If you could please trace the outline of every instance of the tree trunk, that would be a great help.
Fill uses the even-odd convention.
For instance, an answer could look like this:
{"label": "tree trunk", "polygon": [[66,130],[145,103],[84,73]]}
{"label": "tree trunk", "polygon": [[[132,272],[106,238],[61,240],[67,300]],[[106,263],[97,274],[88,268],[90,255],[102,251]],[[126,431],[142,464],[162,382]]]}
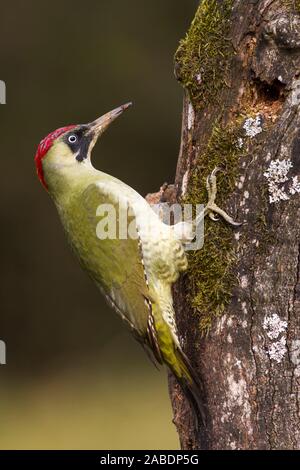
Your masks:
{"label": "tree trunk", "polygon": [[300,280],[300,229],[299,224],[300,202],[300,129],[300,0],[286,0],[202,0],[191,27],[175,56],[175,75],[185,89],[181,148],[177,169],[175,188],[178,201],[196,204],[206,202],[205,180],[214,167],[219,166],[217,203],[243,225],[235,229],[223,222],[205,221],[205,246],[197,252],[189,252],[189,269],[175,287],[174,292],[178,328],[186,352],[204,383],[208,417],[208,426],[196,434],[188,405],[177,385],[170,379],[170,390],[174,412],[174,419],[183,449],[300,449],[299,397],[300,367]]}

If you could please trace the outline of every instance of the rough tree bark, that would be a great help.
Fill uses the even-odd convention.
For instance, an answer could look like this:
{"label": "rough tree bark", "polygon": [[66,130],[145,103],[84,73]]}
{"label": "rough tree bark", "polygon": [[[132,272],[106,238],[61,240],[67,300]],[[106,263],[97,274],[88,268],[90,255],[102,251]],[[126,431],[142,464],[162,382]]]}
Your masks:
{"label": "rough tree bark", "polygon": [[[239,229],[233,229],[222,222],[206,221],[204,246],[200,253],[189,253],[190,269],[174,288],[177,322],[185,350],[204,382],[209,425],[197,435],[194,429],[189,408],[180,390],[170,377],[170,390],[174,412],[174,419],[183,449],[300,449],[299,398],[300,368],[300,229],[299,225],[300,199],[298,179],[300,166],[300,2],[292,0],[202,0],[187,36],[181,43],[175,57],[175,73],[185,90],[181,147],[175,183],[177,199],[182,202],[205,203],[205,179],[216,164],[223,169],[218,181],[218,204],[243,224]],[[161,200],[169,198],[163,186]]]}

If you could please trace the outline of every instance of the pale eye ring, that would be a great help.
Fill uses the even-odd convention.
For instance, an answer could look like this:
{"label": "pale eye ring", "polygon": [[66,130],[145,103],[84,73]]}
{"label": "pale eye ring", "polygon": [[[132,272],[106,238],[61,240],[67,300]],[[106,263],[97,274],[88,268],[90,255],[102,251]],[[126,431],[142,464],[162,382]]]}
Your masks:
{"label": "pale eye ring", "polygon": [[77,140],[77,136],[73,134],[69,136],[68,139],[69,143],[70,143],[74,144]]}

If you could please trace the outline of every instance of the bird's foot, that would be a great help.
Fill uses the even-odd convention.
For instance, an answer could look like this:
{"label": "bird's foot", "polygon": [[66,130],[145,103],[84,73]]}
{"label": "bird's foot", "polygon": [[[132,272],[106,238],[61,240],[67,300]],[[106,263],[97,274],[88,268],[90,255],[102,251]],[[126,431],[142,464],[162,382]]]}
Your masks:
{"label": "bird's foot", "polygon": [[208,195],[208,202],[204,210],[205,215],[207,215],[214,221],[218,221],[221,216],[225,221],[234,226],[239,226],[243,224],[237,222],[223,210],[216,205],[215,201],[217,193],[217,182],[216,175],[220,170],[219,168],[215,168],[212,173],[208,177],[206,183]]}

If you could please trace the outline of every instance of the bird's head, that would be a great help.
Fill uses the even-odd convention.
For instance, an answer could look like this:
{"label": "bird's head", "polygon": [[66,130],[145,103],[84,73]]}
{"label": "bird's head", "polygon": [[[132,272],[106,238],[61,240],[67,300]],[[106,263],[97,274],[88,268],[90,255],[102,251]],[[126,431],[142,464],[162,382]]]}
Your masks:
{"label": "bird's head", "polygon": [[51,133],[40,142],[35,157],[36,170],[39,178],[44,187],[48,190],[48,185],[49,173],[57,173],[62,175],[71,169],[77,170],[81,165],[90,164],[91,152],[97,140],[115,119],[121,115],[132,103],[128,103],[119,107],[88,124],[78,125],[71,125],[60,128]]}

